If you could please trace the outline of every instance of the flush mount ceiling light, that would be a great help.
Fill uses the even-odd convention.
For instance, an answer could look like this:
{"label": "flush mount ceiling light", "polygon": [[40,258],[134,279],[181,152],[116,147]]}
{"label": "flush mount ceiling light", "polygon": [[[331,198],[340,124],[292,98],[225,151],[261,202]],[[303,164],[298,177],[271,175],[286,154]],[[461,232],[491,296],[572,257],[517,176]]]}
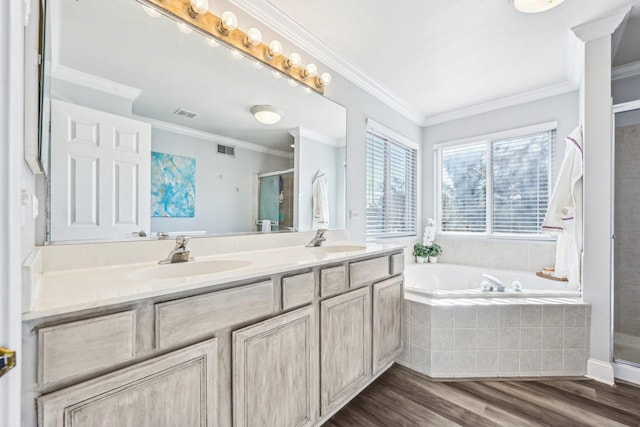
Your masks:
{"label": "flush mount ceiling light", "polygon": [[537,13],[545,11],[555,7],[564,2],[564,0],[513,0],[513,4],[514,8],[520,12],[527,13]]}
{"label": "flush mount ceiling light", "polygon": [[269,105],[255,105],[250,110],[251,112],[259,122],[268,125],[272,125],[280,121],[283,115],[283,113],[274,107]]}

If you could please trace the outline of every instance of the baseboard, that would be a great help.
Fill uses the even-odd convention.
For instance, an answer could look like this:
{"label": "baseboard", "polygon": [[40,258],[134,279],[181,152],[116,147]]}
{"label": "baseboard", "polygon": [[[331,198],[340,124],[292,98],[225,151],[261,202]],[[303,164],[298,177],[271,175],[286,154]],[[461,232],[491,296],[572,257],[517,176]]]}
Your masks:
{"label": "baseboard", "polygon": [[586,376],[597,381],[610,385],[614,385],[615,381],[614,368],[612,363],[598,360],[597,359],[589,358],[587,362],[587,372]]}
{"label": "baseboard", "polygon": [[615,376],[618,379],[635,384],[640,385],[640,367],[634,366],[628,364],[617,362],[613,364]]}

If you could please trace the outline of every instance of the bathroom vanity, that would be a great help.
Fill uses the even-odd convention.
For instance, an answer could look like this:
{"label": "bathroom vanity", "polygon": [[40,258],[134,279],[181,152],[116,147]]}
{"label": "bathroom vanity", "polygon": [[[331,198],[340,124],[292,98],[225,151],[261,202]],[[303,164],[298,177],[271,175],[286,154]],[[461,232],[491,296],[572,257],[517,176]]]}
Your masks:
{"label": "bathroom vanity", "polygon": [[[303,245],[200,257],[196,261],[179,265],[157,266],[150,262],[43,273],[32,298],[32,309],[24,314],[24,425],[53,426],[176,426],[304,426],[321,424],[393,363],[402,348],[403,255],[401,247],[340,245],[306,249]],[[52,297],[69,285],[80,291],[86,283],[84,297],[68,296],[68,303]],[[92,280],[108,287],[90,297]]]}

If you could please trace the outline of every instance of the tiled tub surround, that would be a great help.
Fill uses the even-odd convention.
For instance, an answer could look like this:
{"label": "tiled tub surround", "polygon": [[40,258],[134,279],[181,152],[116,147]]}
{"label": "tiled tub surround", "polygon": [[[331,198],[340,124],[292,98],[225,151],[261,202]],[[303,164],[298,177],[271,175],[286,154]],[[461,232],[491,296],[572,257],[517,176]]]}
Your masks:
{"label": "tiled tub surround", "polygon": [[405,300],[404,319],[405,323],[404,336],[405,348],[399,363],[432,377],[517,377],[554,376],[581,376],[585,374],[587,355],[590,319],[590,306],[577,299],[550,298],[506,299],[495,298],[461,299],[434,299],[412,296]]}

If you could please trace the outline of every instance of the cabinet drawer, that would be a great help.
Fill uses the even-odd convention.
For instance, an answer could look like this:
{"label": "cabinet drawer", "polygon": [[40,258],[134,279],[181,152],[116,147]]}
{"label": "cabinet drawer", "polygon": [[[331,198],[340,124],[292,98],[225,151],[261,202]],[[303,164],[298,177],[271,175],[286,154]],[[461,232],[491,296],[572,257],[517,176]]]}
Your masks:
{"label": "cabinet drawer", "polygon": [[404,255],[405,254],[401,253],[400,254],[396,254],[391,256],[390,273],[392,276],[402,274],[404,271],[405,262],[404,261]]}
{"label": "cabinet drawer", "polygon": [[89,373],[133,359],[135,355],[135,342],[136,332],[135,322],[136,316],[134,310],[125,312],[43,328],[38,331],[38,381],[41,386],[78,375]]}
{"label": "cabinet drawer", "polygon": [[259,283],[163,303],[155,304],[156,348],[163,349],[209,336],[221,329],[265,316],[274,312],[279,305],[275,293],[275,288],[272,280]]}
{"label": "cabinet drawer", "polygon": [[385,256],[363,261],[355,262],[350,264],[350,286],[351,288],[369,284],[378,280],[386,278],[389,274],[389,256]]}
{"label": "cabinet drawer", "polygon": [[322,269],[320,272],[320,280],[321,296],[324,297],[343,292],[347,289],[347,281],[345,265],[335,267]]}
{"label": "cabinet drawer", "polygon": [[313,272],[301,274],[293,276],[282,278],[282,287],[283,309],[285,310],[306,304],[312,302],[315,294],[315,282]]}

